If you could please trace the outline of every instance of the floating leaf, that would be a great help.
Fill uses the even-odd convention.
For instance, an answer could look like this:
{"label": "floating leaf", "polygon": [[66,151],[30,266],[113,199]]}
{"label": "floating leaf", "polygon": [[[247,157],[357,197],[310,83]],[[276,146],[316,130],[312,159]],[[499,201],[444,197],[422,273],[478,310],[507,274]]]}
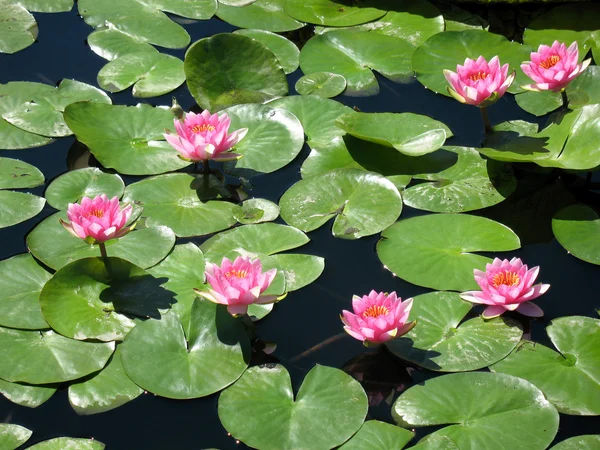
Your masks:
{"label": "floating leaf", "polygon": [[128,34],[110,28],[108,29],[100,29],[93,32],[88,36],[87,42],[92,51],[103,58],[111,61],[119,57],[129,53],[149,52],[157,54],[157,50],[151,45]]}
{"label": "floating leaf", "polygon": [[234,218],[240,223],[245,224],[268,222],[275,220],[279,215],[279,207],[277,204],[265,199],[253,198],[245,201],[240,205],[238,205],[234,208],[233,213]]}
{"label": "floating leaf", "polygon": [[526,111],[536,116],[542,116],[559,108],[562,104],[562,98],[560,93],[549,91],[536,92],[530,91],[526,91],[515,96],[515,100],[519,106]]}
{"label": "floating leaf", "polygon": [[552,220],[552,230],[558,241],[569,253],[578,258],[590,263],[600,265],[600,218],[596,212],[590,208],[583,205],[572,205],[561,210],[556,214]]}
{"label": "floating leaf", "polygon": [[[408,389],[394,403],[392,413],[396,421],[407,428],[450,424],[429,435],[426,440],[436,436],[445,436],[451,439],[458,448],[485,448],[491,450],[544,450],[552,442],[558,429],[559,416],[556,410],[544,397],[543,393],[527,381],[507,375],[477,372],[446,375],[425,381]],[[485,401],[480,400],[485,396]]]}
{"label": "floating leaf", "polygon": [[374,420],[370,420],[365,422],[356,434],[348,441],[340,447],[340,450],[400,450],[413,438],[414,434],[410,431],[404,429],[387,423]]}
{"label": "floating leaf", "polygon": [[4,450],[14,450],[19,447],[31,437],[32,431],[24,427],[14,424],[4,423],[0,423],[0,447]]}
{"label": "floating leaf", "polygon": [[304,26],[305,24],[294,19],[287,14],[284,10],[284,6],[285,0],[258,0],[243,7],[228,6],[228,3],[220,2],[217,15],[220,19],[236,27],[258,29],[274,32],[284,32],[298,29]]}
{"label": "floating leaf", "polygon": [[600,445],[600,435],[583,435],[581,436],[576,436],[562,441],[551,448],[551,450],[592,450],[597,449]]}
{"label": "floating leaf", "polygon": [[35,42],[38,34],[38,27],[34,17],[21,5],[12,3],[4,0],[1,4],[0,17],[0,52],[5,53],[12,54],[28,47]]}
{"label": "floating leaf", "polygon": [[41,212],[46,202],[44,198],[39,197],[26,193],[7,191],[0,191],[0,228],[8,227],[22,222],[34,217]]}
{"label": "floating leaf", "polygon": [[32,408],[35,408],[46,402],[56,391],[56,389],[52,387],[40,386],[35,386],[18,383],[13,383],[0,379],[0,393],[10,401],[21,406]]}
{"label": "floating leaf", "polygon": [[15,159],[0,157],[0,189],[11,189],[30,188],[38,186],[44,183],[44,175],[39,169],[25,162]]}
{"label": "floating leaf", "polygon": [[220,4],[230,6],[241,7],[249,5],[255,2],[257,0],[218,0]]}
{"label": "floating leaf", "polygon": [[342,93],[346,87],[346,79],[341,75],[329,72],[315,72],[302,77],[295,83],[295,88],[298,93],[302,95],[314,95],[326,98],[334,97]]}
{"label": "floating leaf", "polygon": [[267,48],[273,52],[279,61],[285,73],[289,74],[295,71],[299,65],[299,56],[300,52],[296,44],[282,36],[265,30],[240,29],[233,32],[236,34],[241,34],[252,38],[264,45]]}
{"label": "floating leaf", "polygon": [[93,439],[72,438],[66,437],[60,437],[41,442],[28,448],[28,450],[100,450],[104,450],[105,446],[103,443]]}
{"label": "floating leaf", "polygon": [[418,325],[405,335],[386,344],[389,350],[399,357],[430,370],[448,372],[470,371],[486,367],[500,360],[510,353],[519,342],[523,333],[521,326],[515,321],[502,317],[486,321],[480,316],[464,321],[465,316],[472,308],[471,304],[462,300],[458,294],[449,292],[433,292],[415,297],[410,317],[418,321]]}
{"label": "floating leaf", "polygon": [[438,290],[448,290],[465,291],[479,288],[473,277],[473,269],[484,270],[486,264],[492,262],[490,258],[471,253],[475,251],[497,252],[515,250],[520,247],[519,237],[508,228],[500,223],[481,217],[462,214],[431,214],[399,221],[384,231],[377,245],[377,252],[381,261],[392,273],[408,282]]}
{"label": "floating leaf", "polygon": [[17,0],[16,2],[24,7],[30,11],[34,12],[51,13],[63,12],[67,12],[71,10],[73,6],[73,0]]}
{"label": "floating leaf", "polygon": [[294,400],[290,377],[286,369],[280,365],[273,366],[258,366],[248,369],[238,381],[220,395],[218,406],[219,417],[226,430],[235,438],[252,447],[264,449],[299,448],[317,448],[330,449],[343,443],[359,429],[366,415],[368,407],[367,397],[359,383],[339,369],[317,365],[307,374],[299,391]]}
{"label": "floating leaf", "polygon": [[373,21],[385,15],[387,11],[381,9],[377,9],[378,1],[368,0],[359,3],[348,0],[337,1],[325,0],[285,0],[284,5],[285,12],[292,17],[300,21],[320,25],[344,27]]}
{"label": "floating leaf", "polygon": [[283,272],[285,279],[285,291],[289,292],[297,290],[313,282],[320,276],[324,269],[324,258],[312,255],[294,254],[278,254],[270,256],[270,259],[277,268]]}

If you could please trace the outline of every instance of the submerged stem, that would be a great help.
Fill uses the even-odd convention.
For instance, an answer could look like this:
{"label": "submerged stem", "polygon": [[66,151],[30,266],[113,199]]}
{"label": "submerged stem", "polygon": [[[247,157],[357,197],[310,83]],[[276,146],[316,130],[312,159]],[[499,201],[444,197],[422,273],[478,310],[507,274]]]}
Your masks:
{"label": "submerged stem", "polygon": [[485,134],[492,132],[492,128],[490,124],[487,109],[487,107],[480,107],[481,115],[484,126],[484,130]]}

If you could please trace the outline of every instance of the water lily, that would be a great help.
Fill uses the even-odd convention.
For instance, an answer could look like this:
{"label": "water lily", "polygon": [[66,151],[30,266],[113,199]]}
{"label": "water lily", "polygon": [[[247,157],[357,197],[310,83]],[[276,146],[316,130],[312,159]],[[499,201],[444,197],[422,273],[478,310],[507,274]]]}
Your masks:
{"label": "water lily", "polygon": [[568,84],[585,70],[592,60],[588,59],[578,65],[578,59],[579,55],[577,42],[574,42],[567,48],[565,44],[555,40],[551,46],[544,45],[540,45],[537,52],[530,53],[531,61],[524,62],[521,66],[524,73],[536,83],[522,86],[522,88],[533,91],[542,91],[549,90],[555,92],[562,92]]}
{"label": "water lily", "polygon": [[461,298],[473,303],[488,305],[483,314],[484,319],[490,319],[501,315],[506,311],[517,311],[524,315],[532,317],[540,317],[544,314],[540,307],[530,301],[545,293],[551,285],[541,283],[533,285],[539,273],[539,265],[530,269],[518,258],[506,259],[502,260],[495,258],[491,265],[487,263],[485,272],[475,269],[473,274],[482,291],[471,291],[460,294]]}
{"label": "water lily", "polygon": [[227,258],[223,258],[221,266],[207,262],[205,272],[210,288],[206,291],[194,289],[197,294],[215,303],[226,305],[229,313],[233,315],[242,315],[247,314],[248,306],[255,303],[261,304],[272,303],[278,299],[277,295],[261,295],[270,285],[275,277],[277,270],[272,269],[264,273],[262,271],[262,265],[259,259],[253,260],[246,256],[239,256],[232,262]]}
{"label": "water lily", "polygon": [[354,314],[346,310],[342,311],[341,319],[344,324],[344,330],[353,337],[363,342],[365,346],[372,344],[378,344],[404,335],[416,325],[415,321],[407,322],[412,305],[413,299],[408,299],[403,302],[395,292],[388,294],[372,290],[369,294],[361,297],[354,295],[352,301]]}
{"label": "water lily", "polygon": [[174,119],[174,124],[177,134],[173,134],[167,130],[163,137],[179,152],[180,159],[195,162],[212,160],[223,161],[230,161],[238,159],[242,156],[228,151],[246,135],[248,129],[244,128],[228,133],[231,120],[226,113],[218,114],[211,114],[208,110],[204,110],[201,114],[187,113],[182,120]]}

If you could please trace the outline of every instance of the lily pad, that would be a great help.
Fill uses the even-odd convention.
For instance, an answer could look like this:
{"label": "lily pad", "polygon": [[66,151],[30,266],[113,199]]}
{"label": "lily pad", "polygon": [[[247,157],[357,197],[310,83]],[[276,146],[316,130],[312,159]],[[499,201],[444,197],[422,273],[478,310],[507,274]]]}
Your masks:
{"label": "lily pad", "polygon": [[380,260],[393,274],[413,284],[439,290],[465,291],[479,288],[473,277],[473,269],[485,270],[485,265],[493,260],[470,252],[478,251],[495,252],[515,250],[521,246],[518,236],[507,227],[497,222],[481,217],[462,214],[431,214],[399,221],[384,231],[377,245],[377,252]]}
{"label": "lily pad", "polygon": [[373,21],[385,15],[388,11],[377,8],[379,2],[372,0],[368,0],[358,3],[351,0],[341,0],[337,1],[325,0],[285,0],[284,5],[284,9],[287,14],[300,21],[320,25],[344,27]]}
{"label": "lily pad", "polygon": [[35,408],[46,402],[57,390],[53,387],[28,385],[19,383],[13,383],[0,379],[0,392],[5,398],[14,403],[24,407]]}
{"label": "lily pad", "polygon": [[68,172],[53,180],[46,190],[45,196],[49,204],[53,207],[60,210],[66,210],[69,203],[75,203],[80,201],[84,197],[94,198],[99,195],[105,194],[110,198],[116,196],[120,198],[124,190],[124,182],[118,174],[111,174],[94,167],[89,167]]}
{"label": "lily pad", "polygon": [[75,383],[69,386],[68,393],[69,402],[75,411],[80,415],[90,415],[108,411],[116,408],[136,398],[143,393],[143,390],[136,385],[131,380],[126,374],[121,363],[121,346],[117,346],[115,351],[105,368],[100,372],[89,379],[79,383]]}
{"label": "lily pad", "polygon": [[192,307],[190,332],[186,335],[181,323],[175,314],[167,313],[159,320],[149,320],[138,325],[128,334],[123,344],[121,359],[127,375],[137,384],[143,388],[160,396],[177,399],[186,399],[206,396],[219,391],[235,381],[248,366],[250,346],[245,329],[241,322],[234,318],[221,306],[198,298]]}
{"label": "lily pad", "polygon": [[33,433],[32,431],[24,427],[14,424],[4,423],[0,423],[0,448],[7,450],[13,450],[19,447],[29,439]]}
{"label": "lily pad", "polygon": [[224,391],[219,397],[218,412],[222,424],[229,433],[249,446],[266,450],[286,448],[315,448],[330,449],[343,443],[359,429],[366,415],[368,407],[367,397],[359,383],[339,369],[317,365],[306,376],[294,400],[290,377],[286,369],[281,365],[252,367],[232,386]]}
{"label": "lily pad", "polygon": [[600,218],[596,212],[587,206],[581,205],[572,205],[559,211],[552,220],[552,229],[555,236],[559,243],[572,255],[580,259],[590,263],[600,265],[600,245],[599,241],[600,233]]}
{"label": "lily pad", "polygon": [[335,217],[332,231],[334,236],[344,238],[355,239],[377,233],[394,223],[400,214],[402,207],[402,200],[395,186],[381,175],[354,169],[340,169],[302,180],[295,184],[280,198],[281,217],[289,224],[307,232],[316,229]]}
{"label": "lily pad", "polygon": [[15,159],[0,157],[0,189],[13,189],[30,188],[38,186],[44,183],[44,175],[39,169],[25,162]]}
{"label": "lily pad", "polygon": [[354,31],[341,29],[329,32],[312,37],[303,47],[300,54],[300,67],[305,74],[310,74],[316,72],[330,72],[342,75],[346,78],[347,86],[345,94],[353,96],[363,96],[374,95],[379,92],[379,85],[371,69],[376,71],[387,78],[395,82],[408,81],[412,76],[411,57],[415,47],[407,41],[382,34],[365,31]]}
{"label": "lily pad", "polygon": [[299,65],[299,56],[300,52],[296,44],[282,36],[265,30],[240,29],[234,31],[234,34],[241,34],[252,38],[264,45],[267,48],[273,52],[279,61],[285,73],[289,74],[295,71]]}
{"label": "lily pad", "polygon": [[34,12],[51,13],[63,12],[67,12],[71,10],[73,6],[73,0],[17,0],[16,3],[20,4],[30,11]]}
{"label": "lily pad", "polygon": [[49,328],[42,314],[38,300],[42,288],[51,277],[51,274],[46,271],[28,254],[21,254],[0,262],[0,326],[15,328],[36,330]]}
{"label": "lily pad", "polygon": [[[558,429],[559,416],[555,408],[544,397],[543,393],[532,384],[522,379],[502,374],[477,372],[469,373],[451,374],[429,380],[408,389],[394,403],[392,413],[396,421],[407,428],[449,424],[426,437],[445,436],[451,439],[458,448],[485,448],[491,450],[504,450],[508,448],[516,450],[544,450],[552,442]],[[485,401],[480,400],[485,396]]]}
{"label": "lily pad", "polygon": [[183,61],[173,56],[156,52],[142,51],[123,55],[111,61],[102,68],[98,75],[98,83],[100,87],[110,92],[119,92],[133,86],[132,93],[134,97],[143,98],[158,96],[171,92],[185,82],[185,74],[183,68]]}
{"label": "lily pad", "polygon": [[294,19],[287,14],[284,10],[284,6],[285,0],[258,0],[242,7],[230,6],[224,2],[220,2],[216,15],[222,20],[237,27],[244,28],[259,29],[274,32],[284,32],[298,29],[304,26],[305,24]]}
{"label": "lily pad", "polygon": [[526,91],[515,96],[515,99],[520,108],[536,116],[542,116],[559,108],[563,103],[562,98],[560,93],[549,91],[538,92]]}
{"label": "lily pad", "polygon": [[257,0],[218,0],[220,5],[221,4],[229,6],[241,7],[246,6],[255,2]]}
{"label": "lily pad", "polygon": [[240,223],[245,224],[250,224],[274,221],[279,215],[279,207],[277,204],[265,199],[253,198],[245,201],[240,205],[238,205],[234,208],[233,213],[234,218]]}
{"label": "lily pad", "polygon": [[524,341],[507,357],[490,368],[495,372],[501,372],[528,380],[542,390],[547,399],[562,413],[577,415],[600,415],[600,320],[581,316],[569,316],[552,320],[551,325],[547,327],[547,332],[552,342],[560,353],[538,343],[528,341]]}
{"label": "lily pad", "polygon": [[426,116],[410,113],[354,113],[341,116],[334,122],[337,126],[351,135],[360,139],[391,147],[408,156],[421,156],[441,148],[447,138],[453,136],[451,130],[445,125]]}
{"label": "lily pad", "polygon": [[370,420],[365,422],[356,434],[348,441],[340,447],[340,450],[401,450],[413,438],[414,434],[410,431],[387,423],[374,420]]}
{"label": "lily pad", "polygon": [[103,443],[93,439],[88,439],[64,437],[60,437],[41,442],[28,448],[28,450],[66,450],[64,449],[73,450],[104,450],[105,446]]}
{"label": "lily pad", "polygon": [[324,258],[312,255],[296,254],[278,254],[269,256],[273,265],[283,272],[285,280],[285,292],[291,292],[306,286],[316,280],[322,273],[324,269]]}
{"label": "lily pad", "polygon": [[34,43],[38,34],[38,27],[35,18],[22,6],[8,1],[4,1],[0,3],[2,7],[0,14],[0,52],[5,53],[12,54],[28,47]]}
{"label": "lily pad", "polygon": [[112,168],[123,174],[136,175],[158,174],[179,169],[190,164],[178,158],[178,152],[164,140],[163,134],[165,129],[174,130],[172,113],[165,109],[151,107],[147,105],[140,105],[133,107],[85,103],[77,103],[66,108],[64,116],[68,125],[74,132],[78,140],[85,144],[100,163],[107,168]]}
{"label": "lily pad", "polygon": [[[245,103],[262,103],[273,98],[287,94],[288,86],[285,74],[275,54],[261,43],[250,37],[239,34],[223,33],[199,40],[188,49],[184,63],[184,68],[189,91],[201,107],[214,112],[229,106]],[[254,7],[255,3],[242,9]]]}
{"label": "lily pad", "polygon": [[302,95],[314,95],[326,98],[334,97],[342,93],[346,88],[346,79],[341,75],[329,72],[315,72],[302,77],[295,83],[295,88],[298,93]]}
{"label": "lily pad", "polygon": [[117,30],[108,28],[110,29],[100,29],[93,32],[88,36],[87,42],[93,52],[105,59],[111,61],[119,57],[129,53],[149,52],[157,54],[157,50],[151,45],[130,35]]}
{"label": "lily pad", "polygon": [[562,441],[551,448],[551,450],[592,450],[597,449],[600,445],[600,435],[582,435],[580,436],[576,436]]}
{"label": "lily pad", "polygon": [[0,228],[8,227],[22,222],[34,217],[41,212],[46,202],[45,199],[31,194],[25,193],[1,190],[0,193]]}
{"label": "lily pad", "polygon": [[198,191],[193,188],[196,178],[189,174],[177,173],[179,174],[168,174],[145,179],[127,186],[123,200],[143,206],[143,216],[147,217],[146,224],[150,226],[166,225],[172,229],[176,235],[181,237],[206,235],[227,229],[237,222],[233,215],[234,204],[226,201],[201,201]]}
{"label": "lily pad", "polygon": [[230,107],[225,110],[231,120],[230,129],[248,128],[248,133],[235,147],[235,152],[244,156],[237,161],[225,163],[225,170],[230,173],[248,178],[254,175],[273,172],[283,167],[292,161],[301,150],[304,143],[304,135],[302,126],[298,119],[291,113],[283,109],[274,109],[266,105],[249,104]]}
{"label": "lily pad", "polygon": [[[67,220],[66,212],[61,211],[50,216],[38,224],[27,237],[26,242],[29,249],[34,256],[48,266],[56,270],[75,260],[91,257],[97,257],[101,254],[98,246],[90,245],[66,231],[60,223],[59,219]],[[151,226],[144,228],[138,227],[121,238],[106,242],[108,256],[122,258],[142,268],[148,268],[158,263],[170,252],[175,242],[175,235],[171,229],[163,226]]]}
{"label": "lily pad", "polygon": [[485,320],[479,316],[462,322],[473,306],[461,299],[457,293],[445,292],[432,292],[415,297],[410,319],[417,319],[419,325],[405,335],[386,344],[390,351],[401,358],[433,371],[456,372],[475,370],[489,366],[507,356],[518,344],[523,333],[520,323],[502,316],[491,320]]}
{"label": "lily pad", "polygon": [[436,212],[465,212],[485,208],[502,202],[516,190],[517,183],[510,165],[491,160],[483,159],[476,149],[464,147],[444,147],[446,151],[455,152],[458,156],[457,164],[441,172],[415,175],[412,178],[430,181],[410,187],[403,192],[403,200],[406,205],[419,209]]}
{"label": "lily pad", "polygon": [[0,328],[0,355],[2,362],[0,366],[0,377],[5,380],[14,382],[19,381],[34,384],[58,383],[79,378],[103,368],[115,348],[114,342],[104,343],[87,342],[74,340],[62,336],[51,330],[47,331],[30,331]]}

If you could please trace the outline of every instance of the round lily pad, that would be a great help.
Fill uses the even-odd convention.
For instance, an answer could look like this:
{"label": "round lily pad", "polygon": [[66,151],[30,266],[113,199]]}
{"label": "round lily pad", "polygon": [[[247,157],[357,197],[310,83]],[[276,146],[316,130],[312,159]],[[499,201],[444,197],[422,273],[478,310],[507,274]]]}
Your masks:
{"label": "round lily pad", "polygon": [[512,230],[500,223],[481,217],[462,214],[431,214],[402,220],[382,232],[382,238],[377,245],[377,252],[380,260],[393,274],[413,284],[439,290],[465,291],[479,288],[473,277],[473,269],[485,270],[485,265],[492,262],[490,258],[471,253],[477,251],[497,252],[514,250],[520,247],[519,238]]}
{"label": "round lily pad", "polygon": [[257,0],[243,7],[230,6],[225,2],[220,2],[218,10],[216,14],[222,20],[236,27],[258,29],[274,32],[284,32],[298,29],[304,26],[305,24],[290,17],[284,10],[284,6],[285,0]]}
{"label": "round lily pad", "polygon": [[528,381],[507,375],[481,372],[452,374],[431,379],[407,389],[394,403],[392,413],[396,421],[406,427],[419,427],[435,425],[448,425],[429,435],[427,439],[434,436],[445,436],[451,439],[458,448],[485,448],[491,450],[504,450],[508,448],[516,450],[544,450],[552,442],[558,429],[559,416],[554,406],[544,398],[543,393]]}
{"label": "round lily pad", "polygon": [[285,0],[284,7],[286,13],[297,20],[313,24],[330,26],[345,27],[370,22],[384,16],[388,11],[376,8],[381,4],[379,2],[372,0],[363,1],[359,3],[350,1],[312,0]]}
{"label": "round lily pad", "polygon": [[49,204],[56,209],[63,210],[67,209],[69,203],[75,203],[80,201],[84,197],[94,198],[99,195],[105,194],[110,198],[116,196],[120,198],[124,190],[124,182],[118,174],[110,174],[94,167],[89,167],[71,171],[66,173],[53,180],[46,190],[45,196]]}
{"label": "round lily pad", "polygon": [[580,436],[576,436],[562,441],[551,448],[551,450],[594,450],[600,447],[600,435],[582,435]]}
{"label": "round lily pad", "polygon": [[4,328],[0,327],[0,378],[9,381],[19,381],[34,384],[58,383],[79,378],[103,368],[115,348],[115,342],[101,343],[78,341],[64,337],[51,330],[47,331],[28,331]]}
{"label": "round lily pad", "polygon": [[100,29],[91,33],[87,38],[87,42],[93,52],[105,59],[111,61],[119,57],[129,53],[146,52],[156,53],[157,51],[153,46],[145,42],[130,35],[114,29]]}
{"label": "round lily pad", "polygon": [[159,320],[149,320],[138,325],[127,336],[122,347],[121,360],[127,374],[134,382],[143,388],[160,396],[177,399],[186,399],[206,396],[219,391],[236,380],[248,366],[250,347],[248,338],[242,322],[232,317],[224,307],[198,298],[192,307],[190,332],[186,335],[181,323],[175,314],[167,313]]}
{"label": "round lily pad", "polygon": [[64,437],[60,437],[41,442],[28,448],[28,450],[63,450],[67,449],[70,450],[104,450],[106,445],[94,439],[88,439]]}
{"label": "round lily pad", "polygon": [[73,5],[73,0],[18,0],[19,5],[20,4],[30,11],[35,12],[49,13],[64,12],[68,12],[72,9]]}
{"label": "round lily pad", "polygon": [[22,5],[4,2],[0,14],[0,52],[5,53],[12,54],[28,47],[35,42],[38,34],[38,27],[35,19]]}
{"label": "round lily pad", "polygon": [[46,402],[56,391],[55,387],[43,386],[37,386],[10,382],[0,379],[0,392],[5,398],[14,403],[24,407],[35,408]]}
{"label": "round lily pad", "polygon": [[457,293],[447,292],[433,292],[415,297],[410,317],[418,322],[417,326],[404,336],[386,343],[389,350],[399,357],[431,370],[446,372],[470,371],[486,367],[500,360],[510,353],[518,344],[523,333],[521,326],[515,321],[502,317],[486,320],[478,316],[463,322],[464,317],[472,308],[471,304],[461,299]]}
{"label": "round lily pad", "polygon": [[279,215],[279,207],[277,204],[265,199],[253,198],[245,201],[240,205],[238,205],[234,208],[233,213],[234,218],[240,223],[245,224],[250,224],[274,221]]}
{"label": "round lily pad", "polygon": [[[65,212],[59,212],[45,219],[36,226],[27,237],[26,242],[29,249],[34,256],[48,266],[56,270],[75,260],[91,257],[97,257],[101,255],[98,246],[90,245],[66,231],[58,219],[68,220]],[[151,226],[144,228],[138,227],[123,237],[106,243],[108,256],[122,258],[142,268],[151,267],[163,259],[173,247],[175,240],[175,235],[171,229],[163,226]]]}
{"label": "round lily pad", "polygon": [[572,205],[561,210],[556,214],[552,220],[552,229],[555,236],[559,243],[572,255],[580,259],[590,263],[600,265],[600,243],[598,238],[600,235],[600,218],[596,212],[588,206],[582,205]]}
{"label": "round lily pad", "polygon": [[14,424],[4,423],[0,423],[0,448],[7,450],[13,450],[19,447],[29,439],[33,432],[27,428]]}
{"label": "round lily pad", "polygon": [[297,254],[277,254],[269,256],[273,265],[283,272],[285,279],[285,291],[289,292],[297,290],[313,282],[320,276],[324,269],[325,260],[321,257],[311,255]]}
{"label": "round lily pad", "polygon": [[367,397],[359,383],[351,377],[338,369],[317,365],[306,376],[294,400],[290,377],[286,369],[281,365],[252,367],[232,386],[225,390],[219,397],[218,412],[222,424],[229,433],[249,446],[266,450],[286,448],[315,448],[330,449],[343,443],[359,429],[363,422],[368,408]]}
{"label": "round lily pad", "polygon": [[64,114],[65,120],[76,136],[78,140],[85,144],[100,163],[107,168],[113,168],[122,174],[137,175],[157,174],[177,170],[190,164],[178,158],[178,152],[164,140],[163,134],[165,129],[174,130],[172,113],[165,109],[151,107],[147,105],[139,105],[135,107],[117,106],[87,103],[77,103],[67,107]]}
{"label": "round lily pad", "polygon": [[515,96],[515,99],[520,108],[536,116],[542,116],[551,112],[562,106],[563,103],[561,94],[557,92],[547,91],[538,92],[526,91]]}
{"label": "round lily pad", "polygon": [[[248,36],[239,34],[223,33],[199,40],[188,49],[184,63],[184,69],[189,90],[200,106],[214,112],[229,106],[244,103],[261,103],[270,99],[287,94],[288,86],[285,74],[275,54],[261,43]],[[252,4],[244,8],[252,8],[256,4]]]}
{"label": "round lily pad", "polygon": [[302,95],[314,95],[326,98],[334,97],[342,93],[346,88],[346,79],[341,75],[329,72],[315,72],[302,77],[295,83],[295,88],[298,93]]}
{"label": "round lily pad", "polygon": [[574,108],[589,104],[600,103],[600,65],[594,65],[592,66],[588,66],[581,75],[580,75],[567,86],[566,91],[569,103],[569,107]]}
{"label": "round lily pad", "polygon": [[365,422],[356,434],[348,441],[340,447],[340,450],[401,450],[413,438],[414,434],[410,431],[387,423],[374,420],[370,420]]}
{"label": "round lily pad", "polygon": [[38,265],[36,261],[28,254],[21,254],[0,262],[0,326],[15,328],[35,330],[49,328],[41,312],[38,300],[42,288],[51,277],[51,274]]}
{"label": "round lily pad", "polygon": [[212,233],[227,229],[236,223],[233,213],[234,204],[226,201],[202,201],[198,192],[192,186],[196,179],[194,175],[179,173],[177,174],[168,174],[145,179],[127,186],[123,199],[128,202],[133,202],[144,207],[143,216],[147,217],[146,224],[150,226],[165,225],[171,228],[177,236],[198,236]]}
{"label": "round lily pad", "polygon": [[15,159],[0,157],[0,189],[13,189],[30,188],[38,186],[44,183],[44,175],[39,169],[25,162]]}
{"label": "round lily pad", "polygon": [[381,175],[354,169],[341,169],[305,179],[293,185],[280,199],[281,217],[289,224],[307,232],[318,228],[335,217],[332,232],[337,237],[355,239],[377,233],[394,223],[400,214],[402,207],[402,200],[395,186]]}
{"label": "round lily pad", "polygon": [[263,30],[244,29],[234,30],[234,34],[241,34],[252,38],[264,45],[267,48],[273,52],[279,61],[285,73],[289,74],[295,71],[299,65],[299,56],[300,52],[296,44],[286,38],[275,33]]}
{"label": "round lily pad", "polygon": [[524,341],[508,356],[491,367],[492,371],[504,373],[526,379],[541,389],[546,397],[561,413],[577,415],[600,415],[600,320],[581,316],[555,318],[547,329],[548,335],[559,353],[538,343],[528,341]]}
{"label": "round lily pad", "polygon": [[22,222],[34,217],[41,212],[46,202],[45,199],[31,194],[25,193],[1,190],[0,193],[0,228],[8,227]]}

